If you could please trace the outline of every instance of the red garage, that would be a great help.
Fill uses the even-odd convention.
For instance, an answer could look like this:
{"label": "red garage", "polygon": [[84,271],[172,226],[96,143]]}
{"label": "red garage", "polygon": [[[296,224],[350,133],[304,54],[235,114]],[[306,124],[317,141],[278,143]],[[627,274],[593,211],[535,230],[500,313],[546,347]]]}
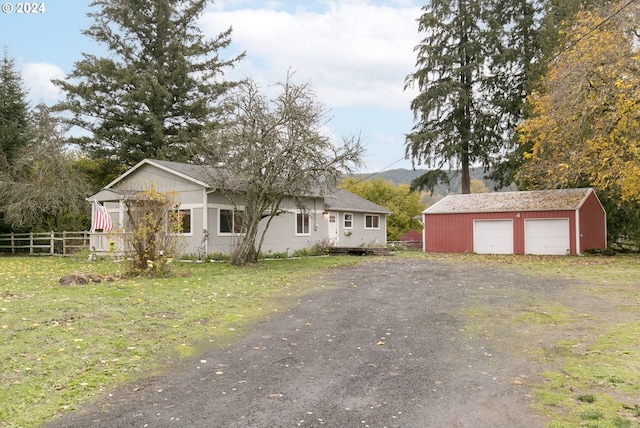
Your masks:
{"label": "red garage", "polygon": [[492,254],[527,254],[576,255],[591,249],[605,249],[607,244],[606,213],[592,188],[517,192],[507,192],[455,195],[449,195],[423,212],[424,236],[423,247],[425,252],[438,252],[457,253],[470,252]]}

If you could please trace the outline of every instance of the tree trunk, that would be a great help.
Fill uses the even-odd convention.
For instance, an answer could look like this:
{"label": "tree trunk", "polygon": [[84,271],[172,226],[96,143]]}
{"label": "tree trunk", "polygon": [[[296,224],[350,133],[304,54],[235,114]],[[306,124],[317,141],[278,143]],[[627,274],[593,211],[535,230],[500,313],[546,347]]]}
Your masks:
{"label": "tree trunk", "polygon": [[468,154],[462,154],[461,171],[461,194],[471,194],[470,183],[469,159]]}
{"label": "tree trunk", "polygon": [[231,254],[230,259],[230,264],[237,266],[241,266],[252,263],[257,263],[258,259],[258,253],[256,250],[255,245],[258,231],[259,219],[255,220],[249,217],[254,217],[256,216],[245,217],[247,223],[246,225],[247,229],[238,246]]}
{"label": "tree trunk", "polygon": [[253,245],[253,241],[245,236],[240,242],[237,249],[233,251],[230,257],[230,264],[237,266],[243,266],[247,264],[253,263],[257,263],[257,253]]}
{"label": "tree trunk", "polygon": [[459,127],[461,141],[460,150],[461,172],[461,194],[470,194],[469,152],[472,132],[472,114],[473,92],[473,73],[470,67],[473,61],[469,52],[469,37],[468,32],[471,27],[471,22],[464,22],[470,18],[463,1],[459,1],[459,8],[461,16],[460,41],[460,49],[459,53],[463,69],[460,76],[460,80],[462,91],[461,108],[462,118]]}

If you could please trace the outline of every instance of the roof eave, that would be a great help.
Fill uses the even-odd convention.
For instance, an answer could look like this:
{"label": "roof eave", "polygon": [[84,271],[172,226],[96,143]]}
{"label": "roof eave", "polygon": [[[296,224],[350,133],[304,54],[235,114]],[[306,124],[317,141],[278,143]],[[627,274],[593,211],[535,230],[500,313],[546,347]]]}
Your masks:
{"label": "roof eave", "polygon": [[182,178],[193,183],[201,186],[205,188],[211,188],[207,183],[163,165],[157,163],[152,160],[148,159],[143,159],[131,168],[107,185],[102,189],[109,189],[116,184],[137,170],[145,164],[153,166],[162,170],[170,173],[174,175]]}
{"label": "roof eave", "polygon": [[371,210],[355,208],[347,207],[328,207],[327,205],[326,210],[328,211],[351,212],[364,213],[383,214],[388,215],[392,213],[391,211],[387,210],[383,210],[373,209]]}
{"label": "roof eave", "polygon": [[459,211],[437,211],[435,212],[427,210],[423,211],[423,214],[429,215],[430,214],[492,214],[496,213],[505,214],[510,213],[533,212],[541,212],[564,211],[574,211],[578,208],[572,207],[566,208],[530,209],[501,210],[489,210]]}

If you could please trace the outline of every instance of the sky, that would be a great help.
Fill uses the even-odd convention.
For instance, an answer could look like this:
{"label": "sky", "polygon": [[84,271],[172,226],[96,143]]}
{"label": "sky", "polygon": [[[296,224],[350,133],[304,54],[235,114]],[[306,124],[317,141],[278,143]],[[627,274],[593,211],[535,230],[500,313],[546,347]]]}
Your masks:
{"label": "sky", "polygon": [[[405,136],[414,125],[410,102],[418,94],[415,89],[404,90],[406,76],[415,70],[416,55],[413,48],[420,42],[417,23],[424,0],[283,0],[279,1],[217,0],[208,7],[199,20],[200,28],[210,39],[231,27],[231,46],[220,53],[223,59],[230,59],[242,51],[247,55],[235,68],[226,72],[225,78],[232,80],[251,78],[267,91],[274,84],[286,79],[288,71],[293,71],[296,83],[307,83],[315,93],[318,101],[329,111],[328,130],[338,142],[344,137],[360,135],[366,149],[360,173],[371,173],[397,168],[412,168],[412,162],[404,158]],[[90,38],[81,34],[93,21],[85,15],[91,11],[90,0],[46,0],[38,3],[37,13],[18,13],[20,2],[3,2],[0,14],[0,44],[15,61],[32,105],[42,101],[50,105],[63,97],[50,80],[65,78],[85,53],[107,56],[109,52]]]}

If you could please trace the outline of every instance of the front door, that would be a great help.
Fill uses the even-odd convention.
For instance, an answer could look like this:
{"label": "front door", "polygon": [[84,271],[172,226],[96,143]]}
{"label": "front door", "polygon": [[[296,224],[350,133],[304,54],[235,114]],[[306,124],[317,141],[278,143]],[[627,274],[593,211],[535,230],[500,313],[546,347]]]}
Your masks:
{"label": "front door", "polygon": [[339,236],[338,231],[338,214],[334,212],[328,212],[328,236],[331,246],[338,246],[338,240]]}

